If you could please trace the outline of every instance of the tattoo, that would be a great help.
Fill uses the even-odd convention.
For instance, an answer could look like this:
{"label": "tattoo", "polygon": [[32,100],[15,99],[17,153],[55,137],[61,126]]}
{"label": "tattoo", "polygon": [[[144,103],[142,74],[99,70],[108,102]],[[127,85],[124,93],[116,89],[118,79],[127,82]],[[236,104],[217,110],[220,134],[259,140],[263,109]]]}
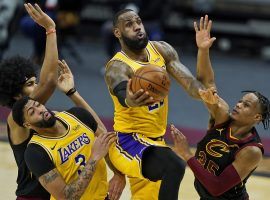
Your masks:
{"label": "tattoo", "polygon": [[66,199],[79,200],[82,195],[89,184],[89,183],[91,180],[95,171],[96,166],[97,162],[96,160],[91,160],[89,161],[88,161],[84,168],[81,172],[78,179],[72,183],[68,185],[64,188],[64,194]]}
{"label": "tattoo", "polygon": [[42,179],[43,184],[46,185],[49,183],[50,183],[56,179],[59,175],[57,171],[55,170],[57,169],[54,169],[52,170],[41,177]]}
{"label": "tattoo", "polygon": [[111,92],[112,92],[115,87],[121,82],[123,81],[127,81],[132,76],[133,72],[132,68],[122,61],[115,60],[110,62],[106,70],[105,77],[106,82],[109,87]]}
{"label": "tattoo", "polygon": [[178,55],[176,51],[172,46],[165,42],[159,41],[161,42],[155,42],[154,44],[163,57],[166,63],[166,68],[169,74],[173,76],[176,80],[185,90],[189,95],[195,98],[200,98],[198,91],[199,89],[203,88],[202,84],[198,81],[197,81],[188,68],[181,63],[179,59]]}

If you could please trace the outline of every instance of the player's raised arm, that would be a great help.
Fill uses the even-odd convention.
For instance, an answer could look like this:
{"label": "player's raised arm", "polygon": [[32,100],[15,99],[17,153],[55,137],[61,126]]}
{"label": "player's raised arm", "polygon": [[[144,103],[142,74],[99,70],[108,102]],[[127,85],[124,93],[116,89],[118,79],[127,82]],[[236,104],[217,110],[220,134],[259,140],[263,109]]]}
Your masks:
{"label": "player's raised arm", "polygon": [[205,15],[205,17],[201,17],[200,19],[200,23],[199,27],[195,21],[194,23],[194,27],[196,34],[196,43],[198,48],[197,61],[197,80],[199,80],[206,88],[215,87],[214,72],[211,64],[209,52],[212,45],[216,38],[214,37],[211,38],[210,33],[212,25],[212,21],[208,19],[208,15]]}
{"label": "player's raised arm", "polygon": [[154,103],[153,98],[149,96],[149,93],[142,90],[140,90],[135,93],[132,92],[131,87],[131,81],[129,80],[134,74],[134,73],[130,67],[126,64],[120,61],[112,61],[108,64],[105,75],[105,79],[111,93],[117,97],[120,104],[125,107],[134,107],[148,105],[152,103]]}
{"label": "player's raised arm", "polygon": [[69,67],[65,61],[64,60],[60,61],[59,59],[58,63],[59,71],[58,83],[57,85],[59,90],[66,94],[67,96],[71,98],[75,105],[83,108],[90,112],[91,114],[94,118],[98,125],[96,133],[98,135],[102,133],[106,133],[107,131],[106,127],[105,126],[96,113],[92,108],[84,99],[75,88],[74,80],[73,75]]}
{"label": "player's raised arm", "polygon": [[165,42],[161,41],[159,42],[154,42],[154,44],[165,60],[166,64],[166,68],[170,75],[174,77],[176,80],[184,89],[190,96],[196,98],[196,99],[200,99],[199,90],[204,88],[201,83],[197,81],[195,77],[192,74],[189,69],[180,62],[179,57],[176,51],[172,46]]}
{"label": "player's raised arm", "polygon": [[40,73],[40,78],[39,82],[37,86],[30,96],[32,98],[42,103],[46,102],[53,92],[57,84],[57,65],[58,57],[57,42],[56,37],[55,24],[53,20],[45,13],[41,9],[36,3],[33,7],[30,3],[26,3],[28,4],[24,4],[25,8],[30,16],[34,21],[45,29],[47,37],[46,40],[46,44],[45,55],[42,67]]}

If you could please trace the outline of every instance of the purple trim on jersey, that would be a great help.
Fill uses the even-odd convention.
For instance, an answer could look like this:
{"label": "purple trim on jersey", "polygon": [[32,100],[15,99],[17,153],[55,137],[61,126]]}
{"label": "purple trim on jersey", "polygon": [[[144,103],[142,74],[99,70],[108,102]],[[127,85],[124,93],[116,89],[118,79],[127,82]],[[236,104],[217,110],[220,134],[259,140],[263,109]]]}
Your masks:
{"label": "purple trim on jersey", "polygon": [[141,159],[144,151],[150,144],[147,143],[142,141],[141,142],[139,138],[137,138],[136,134],[132,133],[128,134],[124,133],[126,134],[120,133],[118,131],[118,143],[119,145],[122,149],[123,150],[131,156],[134,157],[138,157]]}

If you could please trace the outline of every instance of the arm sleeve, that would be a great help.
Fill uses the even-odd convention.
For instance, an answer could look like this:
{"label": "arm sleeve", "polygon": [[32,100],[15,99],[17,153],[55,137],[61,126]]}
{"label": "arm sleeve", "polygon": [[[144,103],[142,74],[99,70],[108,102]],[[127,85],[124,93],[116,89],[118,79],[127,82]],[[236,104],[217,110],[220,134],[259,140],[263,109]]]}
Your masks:
{"label": "arm sleeve", "polygon": [[212,196],[219,196],[241,182],[241,178],[232,164],[226,167],[222,173],[218,176],[216,176],[211,173],[207,170],[203,168],[203,167],[195,157],[193,157],[187,161],[187,163],[193,172],[195,176],[200,182],[208,191]]}
{"label": "arm sleeve", "polygon": [[124,107],[128,107],[125,101],[126,97],[126,93],[127,85],[128,81],[123,81],[119,83],[113,90],[114,95],[118,98],[119,103]]}
{"label": "arm sleeve", "polygon": [[38,178],[43,175],[55,168],[55,166],[54,164],[47,153],[45,149],[44,149],[40,146],[36,144],[29,144],[26,150],[24,155],[27,166],[32,173]]}
{"label": "arm sleeve", "polygon": [[90,112],[89,113],[86,109],[79,107],[74,107],[66,111],[69,113],[75,116],[76,117],[87,126],[93,130],[95,133],[97,129],[97,123],[96,121]]}

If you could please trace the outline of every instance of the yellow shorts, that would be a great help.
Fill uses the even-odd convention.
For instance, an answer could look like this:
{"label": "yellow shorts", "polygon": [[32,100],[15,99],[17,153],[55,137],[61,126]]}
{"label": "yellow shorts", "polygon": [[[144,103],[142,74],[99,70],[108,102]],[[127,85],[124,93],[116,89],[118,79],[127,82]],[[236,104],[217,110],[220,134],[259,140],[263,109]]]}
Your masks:
{"label": "yellow shorts", "polygon": [[141,160],[144,150],[151,146],[157,146],[166,147],[165,140],[159,141],[155,141],[146,137],[143,135],[136,133],[129,133],[131,134],[123,133],[117,133],[117,139],[116,143],[111,146],[109,150],[109,156],[112,163],[115,167],[129,178],[131,188],[132,200],[157,200],[161,181],[153,182],[146,179],[142,176],[141,169]]}
{"label": "yellow shorts", "polygon": [[147,179],[133,178],[129,177],[130,188],[131,192],[131,200],[158,200],[158,196],[160,187],[161,181],[154,182],[150,181]]}

